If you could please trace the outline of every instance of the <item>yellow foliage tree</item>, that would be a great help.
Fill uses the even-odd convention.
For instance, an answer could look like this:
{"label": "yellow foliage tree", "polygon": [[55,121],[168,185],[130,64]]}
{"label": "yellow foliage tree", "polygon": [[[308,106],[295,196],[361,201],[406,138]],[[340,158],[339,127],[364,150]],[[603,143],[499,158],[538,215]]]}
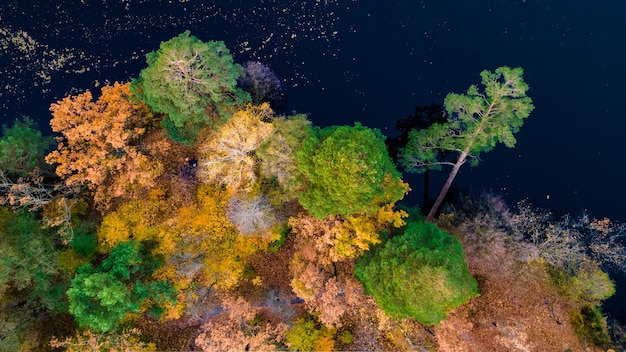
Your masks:
{"label": "yellow foliage tree", "polygon": [[85,185],[94,191],[94,199],[97,204],[105,209],[110,206],[111,198],[123,196],[139,186],[152,187],[155,175],[160,173],[161,166],[152,162],[140,150],[139,140],[144,134],[152,119],[152,113],[144,103],[136,103],[129,100],[130,95],[129,84],[116,83],[112,86],[104,86],[101,91],[101,95],[95,102],[90,91],[74,96],[70,96],[51,105],[52,118],[50,122],[53,131],[63,134],[58,139],[58,148],[46,156],[46,162],[56,165],[56,174],[63,178],[68,186]]}
{"label": "yellow foliage tree", "polygon": [[405,224],[403,219],[409,215],[403,210],[394,211],[392,203],[379,208],[373,215],[353,215],[343,218],[339,216],[330,216],[323,220],[303,214],[289,219],[289,225],[296,234],[309,238],[319,253],[320,259],[325,263],[342,261],[347,258],[356,258],[368,250],[373,245],[380,243],[379,232],[401,227]]}
{"label": "yellow foliage tree", "polygon": [[165,266],[159,271],[161,276],[175,283],[179,289],[184,289],[193,282],[208,286],[214,286],[220,288],[229,288],[236,284],[242,276],[246,262],[245,259],[258,250],[265,248],[275,238],[267,238],[245,237],[240,235],[235,227],[230,223],[226,214],[228,199],[226,191],[210,186],[203,186],[198,189],[197,204],[179,210],[176,218],[168,222],[163,231],[160,240],[159,250],[166,258]]}
{"label": "yellow foliage tree", "polygon": [[231,190],[250,190],[257,177],[256,168],[257,161],[253,153],[274,131],[274,126],[270,123],[273,113],[267,102],[259,106],[247,105],[245,109],[239,111],[215,133],[209,136],[200,146],[199,175],[202,181],[206,183],[215,183],[226,186]]}
{"label": "yellow foliage tree", "polygon": [[161,232],[159,225],[167,215],[168,205],[166,201],[164,192],[158,189],[153,189],[145,199],[134,200],[123,204],[115,211],[105,216],[102,221],[98,233],[101,249],[108,251],[120,242],[125,242],[130,240],[151,241],[159,241]]}

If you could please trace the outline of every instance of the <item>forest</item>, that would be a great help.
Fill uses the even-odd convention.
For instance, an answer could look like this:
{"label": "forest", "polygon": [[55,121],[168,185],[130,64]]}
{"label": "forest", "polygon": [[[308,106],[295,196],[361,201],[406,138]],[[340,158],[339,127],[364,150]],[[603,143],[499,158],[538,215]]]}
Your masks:
{"label": "forest", "polygon": [[[496,194],[466,194],[449,190],[461,166],[477,166],[483,155],[500,144],[515,147],[515,135],[534,109],[521,68],[500,67],[480,73],[481,84],[471,85],[465,93],[449,93],[440,107],[416,108],[415,115],[398,121],[399,138],[387,138],[382,132],[356,122],[351,126],[314,126],[305,113],[280,114],[286,101],[280,78],[263,62],[236,63],[223,41],[203,41],[185,31],[146,55],[146,66],[133,80],[104,85],[97,91],[70,95],[50,105],[52,136],[44,136],[32,119],[24,116],[1,128],[0,146],[0,351],[393,351],[591,351],[624,350],[626,325],[602,312],[602,302],[616,293],[612,277],[626,271],[626,249],[620,241],[626,226],[606,218],[595,218],[588,214],[557,216],[524,200],[511,206]],[[438,197],[424,209],[402,201],[412,188],[403,179],[403,172],[446,172],[450,173]]]}

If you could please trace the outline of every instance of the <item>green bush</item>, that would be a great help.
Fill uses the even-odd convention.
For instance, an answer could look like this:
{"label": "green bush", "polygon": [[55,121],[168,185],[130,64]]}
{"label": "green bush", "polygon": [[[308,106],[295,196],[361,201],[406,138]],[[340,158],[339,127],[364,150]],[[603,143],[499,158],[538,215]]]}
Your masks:
{"label": "green bush", "polygon": [[571,314],[571,322],[576,332],[583,338],[599,346],[612,342],[608,334],[606,321],[598,307],[585,306],[578,312]]}
{"label": "green bush", "polygon": [[585,261],[580,266],[574,275],[566,272],[558,268],[550,267],[549,271],[553,284],[559,288],[562,295],[572,298],[581,305],[599,306],[603,300],[609,299],[615,292],[615,286],[608,274],[603,271],[595,261]]}
{"label": "green bush", "polygon": [[363,284],[367,293],[372,295],[384,311],[399,318],[413,318],[422,324],[435,325],[445,318],[447,311],[460,305],[478,293],[476,280],[470,275],[465,260],[465,254],[458,240],[454,237],[430,223],[412,221],[408,224],[403,235],[391,238],[385,245],[374,250],[360,260],[356,265],[355,274]]}

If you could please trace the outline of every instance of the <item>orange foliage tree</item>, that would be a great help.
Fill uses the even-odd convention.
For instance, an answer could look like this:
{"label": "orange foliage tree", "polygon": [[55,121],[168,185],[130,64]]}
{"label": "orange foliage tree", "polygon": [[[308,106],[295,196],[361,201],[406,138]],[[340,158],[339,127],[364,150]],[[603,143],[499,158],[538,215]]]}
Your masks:
{"label": "orange foliage tree", "polygon": [[391,205],[380,208],[373,216],[352,216],[346,219],[334,216],[321,220],[312,216],[303,214],[289,219],[289,225],[297,236],[294,255],[291,265],[292,278],[291,285],[294,293],[304,300],[307,310],[316,315],[321,323],[334,328],[341,327],[346,314],[352,311],[364,301],[362,286],[354,279],[352,259],[360,255],[372,245],[380,242],[378,233],[390,227],[398,227],[404,224],[402,218],[407,216],[404,211],[394,212]]}
{"label": "orange foliage tree", "polygon": [[110,205],[111,198],[123,196],[138,186],[152,187],[155,175],[159,173],[160,166],[150,162],[140,149],[140,139],[152,121],[151,110],[144,103],[136,103],[129,100],[130,95],[129,84],[116,83],[112,86],[104,86],[101,91],[101,95],[95,102],[90,91],[74,96],[70,96],[51,105],[50,109],[53,116],[50,122],[53,131],[62,134],[57,139],[59,143],[57,149],[46,156],[46,162],[56,165],[56,174],[64,179],[67,186],[84,185],[94,191],[94,201],[105,209]]}
{"label": "orange foliage tree", "polygon": [[254,306],[242,298],[235,299],[227,296],[223,301],[224,312],[213,318],[201,328],[201,332],[194,342],[202,351],[242,351],[246,350],[257,351],[264,351],[277,350],[274,342],[282,342],[287,326],[283,323],[273,323],[256,318],[263,314],[268,314],[267,309],[258,306]]}

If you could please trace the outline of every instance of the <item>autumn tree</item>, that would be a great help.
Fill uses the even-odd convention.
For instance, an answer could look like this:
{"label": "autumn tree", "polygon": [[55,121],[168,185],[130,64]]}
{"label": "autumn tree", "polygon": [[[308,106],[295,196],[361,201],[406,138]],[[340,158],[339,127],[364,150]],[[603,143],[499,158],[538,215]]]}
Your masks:
{"label": "autumn tree", "polygon": [[402,220],[404,213],[382,208],[377,216],[353,218],[349,221],[343,221],[338,217],[329,217],[323,220],[304,214],[289,219],[289,225],[296,236],[294,248],[295,252],[290,267],[292,275],[291,286],[295,294],[304,300],[306,309],[318,318],[320,322],[331,328],[341,327],[347,314],[356,310],[364,299],[361,285],[352,276],[352,259],[364,253],[372,245],[380,242],[378,233],[404,224]]}
{"label": "autumn tree", "polygon": [[229,219],[235,226],[241,234],[246,235],[269,236],[271,227],[278,221],[274,210],[271,206],[267,198],[263,196],[255,196],[251,197],[244,195],[240,195],[231,197],[227,210],[227,215]]}
{"label": "autumn tree", "polygon": [[[534,107],[530,98],[525,95],[529,87],[522,79],[523,70],[519,68],[500,67],[493,72],[485,70],[481,74],[484,91],[480,92],[477,86],[472,84],[465,95],[452,93],[448,94],[444,103],[448,116],[448,121],[444,123],[436,123],[427,129],[411,132],[406,146],[401,149],[402,164],[408,171],[422,172],[428,169],[440,169],[442,165],[451,165],[452,169],[440,193],[426,218],[427,221],[432,221],[461,166],[469,160],[471,165],[477,165],[480,153],[492,150],[499,141],[512,148],[516,142],[514,135],[519,129]],[[439,156],[442,150],[455,155],[455,161],[440,160]]]}
{"label": "autumn tree", "polygon": [[108,252],[119,243],[133,240],[142,241],[157,241],[161,230],[158,226],[169,216],[168,209],[168,204],[163,191],[157,189],[153,189],[142,199],[129,201],[119,206],[115,211],[108,214],[102,219],[98,231],[98,238],[101,250],[105,252]]}
{"label": "autumn tree", "polygon": [[152,116],[148,107],[142,103],[134,103],[129,100],[130,95],[129,84],[116,83],[112,86],[106,86],[102,88],[100,97],[94,102],[90,91],[75,96],[71,96],[51,105],[52,117],[50,122],[53,131],[61,134],[57,149],[46,156],[46,162],[56,165],[56,174],[65,180],[67,186],[83,185],[94,191],[94,201],[105,208],[109,207],[112,198],[122,196],[138,186],[151,187],[155,175],[159,174],[160,165],[151,163],[140,149],[140,140],[151,122]]}
{"label": "autumn tree", "polygon": [[303,176],[305,184],[299,198],[300,202],[312,215],[321,219],[329,215],[338,215],[371,214],[384,204],[396,202],[403,197],[407,189],[387,152],[384,142],[385,138],[379,130],[371,129],[357,123],[353,126],[333,126],[321,129],[316,127],[309,129],[309,134],[297,154],[297,166]]}
{"label": "autumn tree", "polygon": [[242,110],[236,112],[231,119],[224,124],[219,130],[210,136],[199,147],[200,151],[199,168],[198,172],[200,179],[206,183],[217,183],[225,186],[231,190],[236,191],[240,190],[249,191],[257,178],[256,170],[257,160],[254,156],[254,152],[274,131],[274,126],[270,123],[273,113],[268,104],[265,103],[259,106],[248,105]]}
{"label": "autumn tree", "polygon": [[229,200],[226,192],[209,186],[202,186],[198,191],[196,204],[180,209],[174,219],[164,224],[163,229],[159,236],[159,244],[156,250],[165,257],[165,265],[159,272],[160,277],[167,278],[181,288],[187,287],[194,282],[208,287],[212,286],[225,289],[233,287],[242,278],[245,266],[245,260],[257,250],[266,248],[271,241],[275,240],[273,236],[261,237],[245,237],[240,235],[237,230],[230,222],[227,215],[227,208]]}
{"label": "autumn tree", "polygon": [[272,323],[263,319],[262,315],[266,309],[258,306],[254,306],[242,298],[225,297],[222,306],[224,311],[202,326],[199,334],[195,341],[196,346],[203,351],[242,351],[246,350],[257,351],[268,351],[277,350],[275,343],[283,340],[284,331],[288,328],[285,323]]}
{"label": "autumn tree", "polygon": [[250,98],[248,94],[237,87],[237,80],[243,72],[241,65],[235,64],[228,49],[222,41],[203,42],[186,31],[176,37],[161,43],[159,50],[146,54],[147,67],[141,71],[139,78],[131,83],[134,93],[156,112],[165,114],[162,124],[172,139],[191,145],[202,128],[207,127],[215,128],[228,119],[234,111],[242,107]]}
{"label": "autumn tree", "polygon": [[315,351],[330,351],[335,350],[335,341],[333,337],[333,331],[327,327],[318,323],[312,317],[297,319],[293,325],[286,331],[285,336],[287,346],[293,350],[310,352]]}
{"label": "autumn tree", "polygon": [[52,138],[43,136],[33,120],[25,116],[21,119],[16,119],[11,127],[4,125],[2,127],[2,137],[0,137],[0,160],[1,170],[5,173],[20,177],[30,175],[37,167],[45,166],[44,155],[53,142]]}
{"label": "autumn tree", "polygon": [[357,263],[355,274],[363,284],[367,293],[372,295],[383,310],[393,316],[404,318],[412,317],[422,324],[435,325],[445,318],[447,311],[459,306],[477,294],[477,281],[470,275],[465,259],[465,254],[458,240],[429,222],[409,221],[403,235],[393,237],[381,247],[369,253]]}
{"label": "autumn tree", "polygon": [[282,86],[281,82],[276,73],[267,66],[260,62],[256,61],[247,61],[243,66],[244,70],[244,74],[238,78],[238,83],[241,88],[250,94],[253,104],[258,105],[264,102],[274,103],[283,99]]}

